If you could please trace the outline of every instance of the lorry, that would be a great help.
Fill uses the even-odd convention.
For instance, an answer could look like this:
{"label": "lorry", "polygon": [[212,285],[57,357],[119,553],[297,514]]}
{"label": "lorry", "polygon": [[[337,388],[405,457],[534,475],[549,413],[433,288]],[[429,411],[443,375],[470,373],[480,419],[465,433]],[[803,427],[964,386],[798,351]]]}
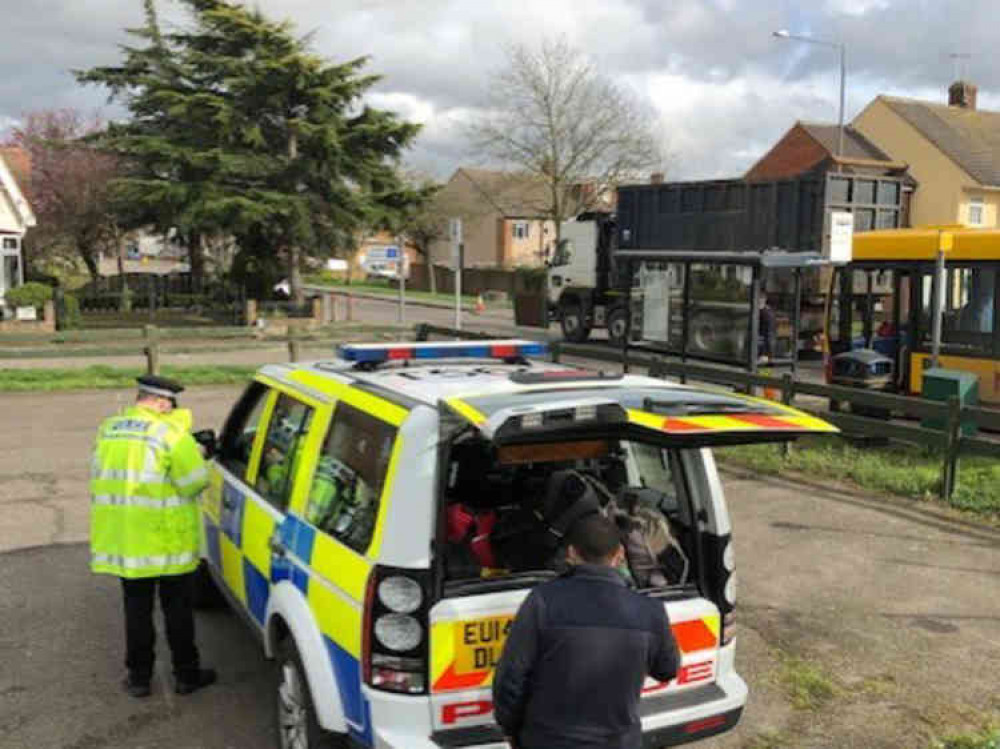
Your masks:
{"label": "lorry", "polygon": [[[902,178],[830,172],[772,181],[720,180],[621,186],[617,192],[617,213],[588,213],[561,224],[560,241],[549,263],[547,285],[550,311],[560,322],[565,340],[584,342],[594,329],[605,328],[612,344],[621,345],[639,311],[648,335],[677,336],[678,323],[690,325],[686,331],[695,353],[741,348],[748,331],[740,322],[749,315],[746,286],[751,281],[748,269],[733,261],[743,254],[779,250],[792,253],[821,254],[827,249],[831,214],[839,210],[853,213],[855,231],[903,226],[907,223],[909,187]],[[642,251],[651,256],[662,251],[664,262],[675,263],[685,252],[702,259],[718,253],[719,263],[706,262],[692,268],[693,291],[685,308],[678,270],[669,271],[645,295],[641,267],[619,261],[623,251]],[[822,330],[824,279],[818,271],[803,276],[803,338],[810,344]],[[772,307],[787,311],[778,315],[779,328],[787,333],[793,294],[793,281],[776,273],[761,279]],[[626,308],[630,290],[651,298]],[[664,316],[659,322],[651,318],[657,308]]]}

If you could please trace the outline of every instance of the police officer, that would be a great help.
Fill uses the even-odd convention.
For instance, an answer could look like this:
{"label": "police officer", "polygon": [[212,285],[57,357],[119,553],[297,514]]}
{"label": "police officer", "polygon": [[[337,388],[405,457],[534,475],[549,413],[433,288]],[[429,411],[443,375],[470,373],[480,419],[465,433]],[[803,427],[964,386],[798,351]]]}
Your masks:
{"label": "police officer", "polygon": [[196,646],[192,604],[194,572],[199,563],[200,524],[196,497],[208,484],[208,473],[201,451],[191,434],[191,411],[177,408],[177,397],[184,387],[169,379],[151,375],[138,378],[139,391],[135,405],[104,421],[98,432],[91,477],[91,571],[116,576],[122,580],[126,627],[126,691],[136,699],[150,696],[154,658],[153,600],[158,589],[172,658],[176,693],[186,695],[217,680],[215,671],[201,668]]}
{"label": "police officer", "polygon": [[662,602],[634,593],[618,570],[624,555],[617,526],[601,514],[591,514],[575,522],[570,531],[567,559],[573,565],[567,574],[534,588],[517,613],[494,676],[493,692],[495,717],[511,744],[518,749],[639,749],[642,742],[638,707],[642,685],[647,675],[665,683],[676,676],[679,656]]}

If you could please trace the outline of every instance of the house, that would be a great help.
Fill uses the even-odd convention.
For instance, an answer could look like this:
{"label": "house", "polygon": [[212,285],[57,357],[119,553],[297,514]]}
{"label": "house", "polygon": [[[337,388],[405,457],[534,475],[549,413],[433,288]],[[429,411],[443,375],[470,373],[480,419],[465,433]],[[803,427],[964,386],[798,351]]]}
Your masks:
{"label": "house", "polygon": [[8,290],[25,282],[22,252],[22,240],[28,229],[36,225],[36,220],[31,208],[20,188],[12,170],[8,165],[7,158],[17,158],[17,153],[12,154],[5,149],[0,155],[0,309],[4,304],[3,299]]}
{"label": "house", "polygon": [[836,124],[816,123],[797,121],[768,152],[749,169],[743,177],[748,180],[770,180],[796,177],[809,173],[836,171],[858,174],[897,176],[905,173],[907,164],[892,159],[870,141],[861,133],[850,125],[845,126],[843,138],[843,153],[838,156],[839,128]]}
{"label": "house", "polygon": [[[498,171],[462,167],[457,169],[439,193],[438,198],[447,212],[463,220],[464,267],[487,267],[512,268],[520,266],[541,267],[552,250],[556,234],[554,222],[545,218],[545,208],[547,204],[547,188],[540,180],[527,176]],[[433,263],[452,266],[451,240],[444,239],[431,245],[431,258]]]}
{"label": "house", "polygon": [[977,110],[977,87],[969,82],[957,81],[949,87],[947,104],[943,103],[881,95],[875,98],[853,121],[852,126],[885,153],[908,164],[910,173],[920,185],[913,195],[910,221],[914,225],[964,224],[975,227],[997,227],[1000,204],[1000,112]]}

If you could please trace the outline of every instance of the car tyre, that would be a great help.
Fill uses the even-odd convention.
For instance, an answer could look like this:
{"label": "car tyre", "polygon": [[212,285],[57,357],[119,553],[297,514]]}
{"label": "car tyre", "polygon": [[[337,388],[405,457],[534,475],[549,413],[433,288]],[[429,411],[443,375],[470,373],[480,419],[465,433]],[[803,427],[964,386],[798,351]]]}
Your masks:
{"label": "car tyre", "polygon": [[578,304],[569,304],[562,307],[561,320],[561,327],[564,339],[571,342],[578,343],[586,341],[589,336],[590,330],[586,323],[582,305]]}
{"label": "car tyre", "polygon": [[278,645],[275,668],[274,689],[275,724],[278,735],[278,746],[282,749],[339,749],[346,746],[346,738],[325,731],[319,724],[305,669],[297,647],[290,636]]}

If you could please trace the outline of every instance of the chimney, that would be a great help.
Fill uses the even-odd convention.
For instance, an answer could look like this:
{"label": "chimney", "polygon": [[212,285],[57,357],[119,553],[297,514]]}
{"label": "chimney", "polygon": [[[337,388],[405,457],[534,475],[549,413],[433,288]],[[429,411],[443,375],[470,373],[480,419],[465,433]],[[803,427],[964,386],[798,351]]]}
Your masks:
{"label": "chimney", "polygon": [[960,80],[952,84],[948,90],[948,101],[949,105],[971,110],[976,110],[977,88],[974,84]]}
{"label": "chimney", "polygon": [[658,185],[663,183],[665,176],[663,172],[655,172],[650,175],[650,184]]}

